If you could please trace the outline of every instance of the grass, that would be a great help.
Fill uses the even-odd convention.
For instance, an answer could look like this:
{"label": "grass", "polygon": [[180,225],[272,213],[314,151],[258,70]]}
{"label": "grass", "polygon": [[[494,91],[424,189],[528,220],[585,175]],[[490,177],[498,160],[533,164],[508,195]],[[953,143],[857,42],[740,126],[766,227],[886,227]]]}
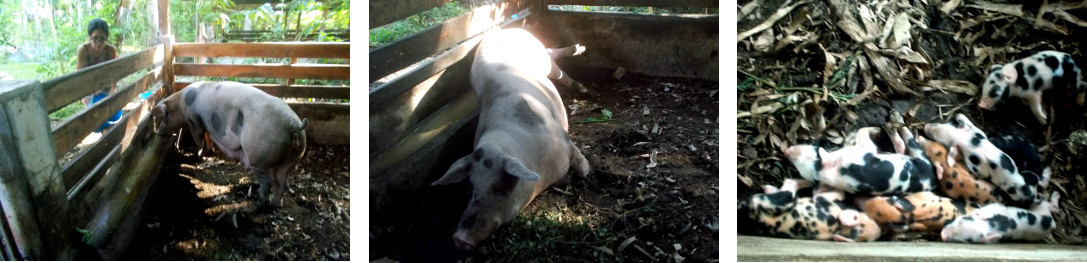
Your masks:
{"label": "grass", "polygon": [[616,258],[598,250],[614,250],[618,244],[619,237],[607,229],[593,224],[587,217],[572,217],[556,211],[537,211],[536,213],[519,215],[504,231],[497,232],[492,242],[494,250],[490,255],[490,261],[497,262],[511,262],[521,260],[525,258],[543,258],[545,263],[554,260],[561,263],[567,260],[561,258],[557,258],[553,255],[566,255],[581,259],[591,259],[595,261],[614,261]]}
{"label": "grass", "polygon": [[39,74],[36,69],[39,67],[39,63],[33,62],[21,62],[19,63],[12,63],[0,64],[0,71],[12,75],[15,79],[30,80],[34,80],[38,79]]}
{"label": "grass", "polygon": [[406,36],[422,31],[447,19],[452,18],[469,11],[471,9],[461,4],[458,1],[453,1],[424,12],[413,15],[401,20],[373,29],[369,30],[369,47],[372,49],[392,43]]}

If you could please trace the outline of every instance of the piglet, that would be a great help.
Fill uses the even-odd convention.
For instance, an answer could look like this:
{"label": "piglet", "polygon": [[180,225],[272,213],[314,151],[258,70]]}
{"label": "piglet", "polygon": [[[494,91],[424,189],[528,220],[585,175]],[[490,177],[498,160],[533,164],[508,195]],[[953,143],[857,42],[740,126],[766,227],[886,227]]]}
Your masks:
{"label": "piglet", "polygon": [[968,171],[966,167],[961,161],[961,154],[958,154],[958,147],[953,147],[949,153],[948,148],[937,142],[931,141],[921,136],[918,138],[922,145],[926,153],[932,161],[935,167],[940,179],[939,189],[941,193],[951,198],[958,199],[962,199],[977,203],[981,205],[997,202],[1002,202],[1000,190],[990,183],[986,181],[977,179],[973,174]]}
{"label": "piglet", "polygon": [[764,193],[754,195],[742,201],[740,207],[749,211],[748,216],[768,228],[770,235],[780,237],[798,239],[825,240],[833,240],[846,242],[865,241],[875,241],[882,233],[879,226],[867,214],[861,213],[842,202],[844,195],[841,191],[829,191],[816,194],[815,198],[809,197],[797,198],[796,193],[799,188],[808,187],[812,183],[802,180],[786,179],[780,189],[769,185],[764,186]]}
{"label": "piglet", "polygon": [[901,194],[934,190],[937,180],[932,164],[926,158],[907,129],[903,134],[910,138],[897,142],[904,145],[904,153],[877,153],[875,145],[869,136],[879,132],[879,128],[868,127],[858,130],[855,144],[843,147],[830,153],[823,148],[811,145],[795,145],[786,149],[785,155],[805,179],[816,182],[822,187],[839,189],[849,193],[874,195]]}
{"label": "piglet", "polygon": [[1025,177],[1021,175],[1016,165],[1009,156],[989,142],[985,134],[972,124],[966,116],[960,113],[955,116],[949,123],[930,123],[925,125],[925,132],[935,141],[943,144],[951,148],[956,148],[963,153],[966,167],[979,178],[990,181],[1005,193],[1008,197],[1005,201],[1014,203],[1019,206],[1027,207],[1036,202],[1035,198],[1040,180],[1036,177]]}
{"label": "piglet", "polygon": [[477,48],[471,70],[471,84],[479,99],[480,111],[473,153],[457,160],[440,179],[431,184],[436,186],[455,183],[468,179],[472,186],[472,197],[452,238],[458,249],[471,250],[501,226],[513,220],[521,209],[540,193],[555,183],[568,180],[567,172],[571,170],[578,176],[586,176],[590,169],[588,162],[567,134],[568,126],[566,112],[558,92],[548,77],[554,68],[552,58],[542,44],[528,32],[521,29],[508,29],[486,34]]}
{"label": "piglet", "polygon": [[1044,201],[1031,207],[1030,210],[1014,207],[1009,207],[999,203],[988,204],[974,211],[969,215],[958,218],[946,226],[941,232],[942,239],[946,242],[991,244],[1003,241],[1019,241],[1034,242],[1043,241],[1056,226],[1052,213],[1058,212],[1059,192],[1053,192],[1049,201]]}
{"label": "piglet", "polygon": [[1087,93],[1087,87],[1082,81],[1080,70],[1070,54],[1057,51],[1042,51],[1031,56],[1002,65],[993,65],[990,69],[988,76],[980,88],[978,107],[988,110],[995,110],[997,104],[1011,96],[1017,97],[1030,107],[1039,122],[1043,124],[1047,123],[1047,117],[1041,104],[1043,91],[1054,88],[1065,89],[1070,94],[1075,94],[1077,104],[1083,107]]}
{"label": "piglet", "polygon": [[[1008,135],[997,137],[990,137],[989,140],[992,144],[1010,157],[1015,163],[1021,174],[1025,177],[1034,177],[1038,179],[1040,187],[1047,187],[1051,171],[1048,167],[1043,168],[1041,156],[1036,147],[1028,141],[1020,137]],[[1025,178],[1026,180],[1031,181],[1031,178]]]}
{"label": "piglet", "polygon": [[923,192],[913,193],[903,196],[880,196],[865,198],[859,197],[855,199],[858,207],[866,213],[875,221],[880,224],[900,226],[903,231],[925,232],[929,231],[934,232],[938,231],[956,218],[972,211],[979,206],[975,203],[939,196],[932,192]]}
{"label": "piglet", "polygon": [[[275,205],[282,205],[281,200],[288,186],[287,173],[303,156],[306,148],[305,128],[308,121],[297,116],[284,101],[247,84],[227,81],[221,82],[196,82],[158,102],[152,110],[152,115],[159,119],[157,134],[168,135],[180,128],[186,128],[194,140],[203,148],[206,133],[222,153],[231,158],[240,160],[253,173],[260,184],[259,195],[263,203],[270,201]],[[270,187],[272,194],[267,198]]]}

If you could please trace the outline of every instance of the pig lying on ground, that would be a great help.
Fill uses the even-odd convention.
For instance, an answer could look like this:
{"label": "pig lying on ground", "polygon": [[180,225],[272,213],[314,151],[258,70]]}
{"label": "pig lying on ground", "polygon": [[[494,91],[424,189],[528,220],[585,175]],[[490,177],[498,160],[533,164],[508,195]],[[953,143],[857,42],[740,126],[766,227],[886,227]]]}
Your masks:
{"label": "pig lying on ground", "polygon": [[829,153],[821,147],[810,145],[795,145],[786,149],[785,155],[794,165],[805,179],[818,183],[822,187],[829,187],[839,189],[849,193],[874,195],[903,194],[932,190],[936,188],[937,179],[933,168],[908,130],[903,133],[907,138],[898,142],[903,144],[903,153],[886,154],[876,153],[876,147],[870,135],[880,132],[877,127],[868,127],[857,130],[855,145],[846,146]]}
{"label": "pig lying on ground", "polygon": [[1021,175],[1014,162],[1010,157],[991,143],[984,134],[969,121],[966,116],[960,113],[953,118],[950,123],[930,123],[925,125],[925,131],[933,140],[948,146],[949,148],[956,147],[963,153],[966,165],[977,177],[991,182],[1009,196],[1004,201],[1017,206],[1028,207],[1040,200],[1035,200],[1038,184],[1049,181],[1047,179]]}
{"label": "pig lying on ground", "polygon": [[1047,187],[1051,171],[1048,167],[1043,168],[1042,163],[1041,156],[1036,147],[1028,141],[1024,139],[1010,135],[1006,135],[998,137],[990,137],[989,140],[992,144],[1010,157],[1015,163],[1020,172],[1024,177],[1028,177],[1032,176],[1038,179],[1040,187]]}
{"label": "pig lying on ground", "polygon": [[1038,121],[1043,124],[1047,123],[1047,117],[1042,105],[1042,92],[1052,88],[1065,89],[1070,94],[1075,94],[1077,104],[1083,107],[1087,88],[1082,81],[1080,70],[1070,55],[1066,53],[1057,51],[1042,51],[1031,56],[1002,65],[993,65],[986,80],[981,87],[978,106],[983,109],[994,110],[997,104],[1011,96],[1020,97],[1025,104],[1030,106]]}
{"label": "pig lying on ground", "polygon": [[[269,201],[276,205],[282,205],[281,200],[288,186],[287,173],[303,156],[306,148],[305,128],[308,121],[297,116],[284,101],[246,84],[235,82],[210,82],[201,81],[192,84],[157,103],[151,114],[159,119],[157,134],[166,135],[180,128],[186,128],[194,140],[204,148],[205,131],[222,153],[231,158],[240,160],[244,166],[252,171],[260,185],[259,193],[262,203]],[[266,196],[270,188],[272,193],[270,199]]]}
{"label": "pig lying on ground", "polygon": [[849,207],[843,202],[844,196],[841,191],[830,191],[817,194],[814,198],[797,198],[796,193],[799,188],[812,186],[810,182],[791,179],[786,179],[780,189],[769,185],[764,186],[765,194],[756,194],[745,200],[740,205],[740,209],[747,208],[749,212],[748,216],[768,228],[771,236],[798,239],[853,241],[873,241],[881,236],[881,231],[878,225],[865,214]]}
{"label": "pig lying on ground", "polygon": [[923,146],[926,153],[932,161],[938,174],[941,174],[939,188],[940,192],[949,197],[955,199],[963,199],[968,201],[975,202],[981,205],[1002,201],[1000,190],[990,183],[976,178],[973,174],[968,171],[966,167],[961,161],[961,156],[958,152],[957,147],[953,147],[950,154],[945,146],[937,142],[927,140],[923,136],[918,138]]}
{"label": "pig lying on ground", "polygon": [[997,203],[990,204],[975,210],[967,216],[960,217],[946,226],[941,232],[942,239],[947,242],[992,244],[1001,241],[1043,241],[1056,226],[1052,213],[1058,211],[1059,193],[1053,192],[1050,201],[1043,201],[1036,205],[1032,206],[1030,210],[1014,207],[1010,207]]}
{"label": "pig lying on ground", "polygon": [[475,137],[475,149],[470,155],[462,157],[451,166],[442,178],[431,185],[446,185],[468,179],[472,186],[472,197],[452,238],[458,248],[469,250],[487,238],[499,227],[513,220],[520,210],[540,193],[556,182],[568,180],[566,172],[572,169],[577,176],[586,176],[590,169],[588,162],[569,137],[566,112],[556,88],[548,78],[554,63],[548,52],[535,37],[522,29],[510,29],[490,33],[479,43],[471,69],[471,84],[479,99],[480,107],[479,123]]}
{"label": "pig lying on ground", "polygon": [[974,210],[978,205],[972,202],[938,196],[934,193],[925,191],[901,196],[881,196],[865,198],[859,197],[855,199],[857,206],[876,222],[882,225],[891,225],[905,231],[915,231],[919,232],[932,231],[938,231],[953,220]]}

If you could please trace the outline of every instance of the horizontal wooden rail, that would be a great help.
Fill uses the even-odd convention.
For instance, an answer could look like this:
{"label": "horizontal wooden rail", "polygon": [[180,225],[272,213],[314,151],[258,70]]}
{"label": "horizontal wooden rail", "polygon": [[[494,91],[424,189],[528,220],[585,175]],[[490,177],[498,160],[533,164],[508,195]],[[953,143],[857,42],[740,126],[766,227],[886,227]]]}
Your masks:
{"label": "horizontal wooden rail", "polygon": [[96,128],[125,106],[141,93],[148,90],[151,85],[161,80],[162,75],[160,71],[152,71],[145,75],[139,80],[124,87],[95,104],[88,110],[81,112],[66,120],[54,127],[52,132],[56,151],[59,155],[67,152]]}
{"label": "horizontal wooden rail", "polygon": [[709,8],[719,8],[720,2],[716,0],[668,0],[664,1],[660,0],[545,0],[547,5],[572,5],[595,6],[612,6],[635,7],[666,7]]}
{"label": "horizontal wooden rail", "polygon": [[434,55],[489,29],[495,24],[528,7],[527,0],[511,0],[476,8],[472,11],[447,20],[426,30],[377,49],[370,52],[370,82],[375,81],[426,58]]}
{"label": "horizontal wooden rail", "polygon": [[[458,45],[449,51],[417,68],[369,91],[369,101],[371,107],[381,104],[385,101],[394,97],[445,69],[469,55],[469,51],[473,49],[479,42],[482,38],[482,35],[477,35]],[[516,19],[507,21],[502,23],[501,27],[506,28],[517,25],[519,21],[523,21],[529,16],[524,16]]]}
{"label": "horizontal wooden rail", "polygon": [[414,0],[410,1],[398,0],[370,0],[369,5],[370,14],[369,23],[370,29],[376,28],[424,11],[432,9],[453,0]]}
{"label": "horizontal wooden rail", "polygon": [[[63,166],[61,172],[62,181],[65,183],[65,187],[69,190],[69,195],[71,195],[71,189],[96,166],[103,161],[102,157],[106,155],[113,148],[115,148],[124,137],[125,130],[122,125],[115,125],[114,127],[105,132],[101,138],[86,150],[79,154]],[[125,114],[117,124],[127,123],[131,119],[135,119],[129,114]]]}
{"label": "horizontal wooden rail", "polygon": [[172,46],[173,57],[263,57],[286,58],[350,58],[350,42],[325,42],[311,43],[291,42],[289,43],[180,43]]}
{"label": "horizontal wooden rail", "polygon": [[[273,96],[284,98],[308,98],[331,99],[350,99],[349,87],[324,86],[314,85],[294,85],[272,84],[249,84]],[[175,90],[179,91],[193,83],[190,82],[178,82],[174,84]]]}
{"label": "horizontal wooden rail", "polygon": [[197,76],[220,77],[244,77],[267,78],[308,79],[331,79],[348,80],[350,77],[350,65],[334,65],[328,64],[309,66],[311,65],[232,65],[210,64],[178,63],[174,63],[174,70],[175,76]]}
{"label": "horizontal wooden rail", "polygon": [[78,71],[45,81],[42,85],[45,95],[47,112],[53,112],[97,90],[115,83],[121,79],[145,68],[162,63],[164,56],[163,45],[160,44],[119,58],[101,63]]}

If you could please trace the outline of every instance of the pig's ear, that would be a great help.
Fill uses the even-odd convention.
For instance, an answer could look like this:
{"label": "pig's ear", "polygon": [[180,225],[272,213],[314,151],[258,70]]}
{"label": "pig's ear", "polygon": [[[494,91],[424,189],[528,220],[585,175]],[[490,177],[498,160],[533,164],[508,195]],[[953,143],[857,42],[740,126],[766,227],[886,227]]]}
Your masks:
{"label": "pig's ear", "polygon": [[822,160],[822,164],[824,168],[829,167],[836,167],[840,163],[842,155],[838,154],[832,154],[828,153],[825,149],[820,147],[818,150],[818,155]]}
{"label": "pig's ear", "polygon": [[467,176],[472,163],[470,156],[466,156],[461,158],[451,166],[445,175],[436,181],[431,184],[433,186],[446,185],[459,182],[465,179]]}
{"label": "pig's ear", "polygon": [[165,104],[161,103],[159,103],[154,107],[152,111],[152,115],[156,117],[163,117],[165,114]]}
{"label": "pig's ear", "polygon": [[1014,68],[1015,67],[1004,67],[1001,71],[1003,76],[1002,81],[1009,83],[1015,83],[1016,79],[1018,78],[1018,74]]}
{"label": "pig's ear", "polygon": [[539,179],[538,174],[527,168],[522,162],[517,159],[507,155],[504,162],[504,167],[505,171],[509,174],[523,179],[530,180],[534,181]]}

